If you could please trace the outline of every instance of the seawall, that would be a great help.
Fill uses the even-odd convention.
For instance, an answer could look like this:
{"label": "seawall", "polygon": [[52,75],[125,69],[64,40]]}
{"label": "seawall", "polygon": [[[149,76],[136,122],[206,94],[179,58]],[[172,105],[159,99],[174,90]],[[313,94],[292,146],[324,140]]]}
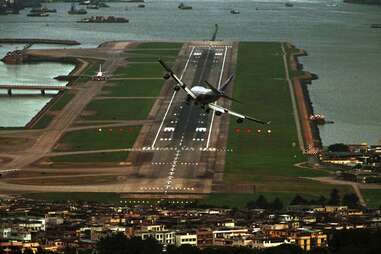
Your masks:
{"label": "seawall", "polygon": [[18,43],[27,44],[49,44],[68,45],[79,45],[81,44],[77,41],[73,40],[64,40],[48,39],[44,39],[24,38],[0,38],[0,43],[9,44],[14,44]]}
{"label": "seawall", "polygon": [[[302,131],[302,137],[303,137],[305,153],[311,155],[315,154],[322,148],[322,144],[318,127],[316,123],[310,120],[310,116],[314,114],[313,106],[310,97],[308,89],[308,84],[311,84],[312,80],[317,78],[317,75],[307,72],[303,71],[303,65],[299,63],[298,58],[307,55],[306,51],[300,50],[289,54],[290,71],[296,74],[293,76],[293,91],[295,96],[299,117],[300,124]],[[288,44],[288,48],[294,49],[294,45]]]}

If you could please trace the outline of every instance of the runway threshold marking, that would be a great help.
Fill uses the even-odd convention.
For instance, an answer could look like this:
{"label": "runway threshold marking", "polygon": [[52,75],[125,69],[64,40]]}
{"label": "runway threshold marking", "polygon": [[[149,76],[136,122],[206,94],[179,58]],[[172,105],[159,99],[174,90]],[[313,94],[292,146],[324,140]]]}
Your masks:
{"label": "runway threshold marking", "polygon": [[[164,116],[162,121],[160,125],[154,140],[151,146],[153,148],[154,148],[159,135],[164,123],[169,111],[174,99],[175,95],[176,95],[177,91],[174,91],[172,95],[171,99]],[[189,64],[191,57],[193,56],[193,52],[195,48],[195,46],[192,46],[192,49],[190,53],[185,66],[180,77],[180,79],[182,79],[184,74],[185,74],[187,68]]]}
{"label": "runway threshold marking", "polygon": [[[225,46],[223,62],[222,65],[220,75],[217,89],[219,89],[222,81],[223,73],[225,65],[227,52],[228,46]],[[215,110],[213,110],[211,122],[209,129],[209,132],[206,145],[206,148],[209,148],[210,143],[210,139],[213,127],[214,120],[215,114]],[[217,101],[215,103],[217,106]]]}

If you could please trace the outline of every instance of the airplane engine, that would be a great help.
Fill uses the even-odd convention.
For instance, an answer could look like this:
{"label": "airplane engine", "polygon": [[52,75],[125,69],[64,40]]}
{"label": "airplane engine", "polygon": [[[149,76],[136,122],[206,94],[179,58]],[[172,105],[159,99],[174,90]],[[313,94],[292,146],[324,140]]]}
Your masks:
{"label": "airplane engine", "polygon": [[168,80],[170,78],[170,74],[168,73],[167,73],[163,75],[163,79]]}
{"label": "airplane engine", "polygon": [[218,116],[219,116],[223,113],[218,111],[217,111],[214,113]]}
{"label": "airplane engine", "polygon": [[244,118],[243,120],[243,118],[239,118],[235,121],[238,123],[243,123]]}
{"label": "airplane engine", "polygon": [[180,89],[180,87],[176,85],[174,88],[175,91],[179,91]]}

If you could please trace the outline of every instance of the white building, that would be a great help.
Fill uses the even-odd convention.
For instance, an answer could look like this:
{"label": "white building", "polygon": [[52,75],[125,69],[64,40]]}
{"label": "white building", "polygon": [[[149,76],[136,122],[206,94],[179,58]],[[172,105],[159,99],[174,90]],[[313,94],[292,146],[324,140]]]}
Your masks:
{"label": "white building", "polygon": [[11,228],[0,228],[0,239],[8,239],[11,233]]}
{"label": "white building", "polygon": [[157,240],[160,244],[165,245],[171,245],[175,244],[175,232],[166,229],[165,225],[144,225],[146,226],[142,226],[139,230],[136,230],[134,236],[139,237],[143,240],[145,240],[149,238],[153,238]]}
{"label": "white building", "polygon": [[176,233],[175,238],[175,245],[177,246],[186,245],[190,245],[197,246],[197,237],[196,233]]}

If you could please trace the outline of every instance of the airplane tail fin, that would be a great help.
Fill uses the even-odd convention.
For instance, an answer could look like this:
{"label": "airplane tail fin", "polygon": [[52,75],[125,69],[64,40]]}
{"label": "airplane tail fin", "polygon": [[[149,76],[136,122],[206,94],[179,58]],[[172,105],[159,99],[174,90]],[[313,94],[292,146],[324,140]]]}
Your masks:
{"label": "airplane tail fin", "polygon": [[233,79],[234,77],[233,73],[221,86],[219,90],[220,92],[224,92],[227,87]]}
{"label": "airplane tail fin", "polygon": [[[207,81],[204,81],[204,82],[213,92],[217,94],[221,97],[231,100],[236,102],[241,103],[241,102],[233,98],[226,95],[225,95],[223,91],[217,89]],[[232,76],[227,80],[229,83],[232,78]]]}
{"label": "airplane tail fin", "polygon": [[100,63],[99,67],[99,71],[101,74],[102,70],[102,65]]}

